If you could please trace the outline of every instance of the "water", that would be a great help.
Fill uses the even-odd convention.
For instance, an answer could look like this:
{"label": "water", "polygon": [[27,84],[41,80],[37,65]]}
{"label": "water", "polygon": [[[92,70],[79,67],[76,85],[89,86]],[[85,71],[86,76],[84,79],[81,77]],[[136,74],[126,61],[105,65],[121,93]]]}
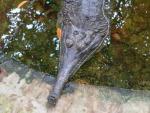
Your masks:
{"label": "water", "polygon": [[[111,37],[105,42],[109,43],[100,51],[95,54],[92,59],[85,63],[72,79],[73,81],[86,84],[90,84],[112,86],[125,88],[136,89],[150,89],[150,29],[150,4],[149,0],[133,0],[113,0],[112,5],[111,28]],[[59,0],[52,1],[49,5],[44,5],[44,2],[41,0],[34,2],[31,4],[27,3],[20,9],[15,7],[23,1],[17,0],[15,2],[12,0],[7,1],[0,1],[0,27],[1,47],[4,46],[4,51],[6,55],[10,57],[14,57],[20,61],[37,70],[50,73],[54,75],[58,74],[57,73],[57,69],[59,48],[59,41],[56,35],[56,24],[57,14],[59,10],[60,4]]]}

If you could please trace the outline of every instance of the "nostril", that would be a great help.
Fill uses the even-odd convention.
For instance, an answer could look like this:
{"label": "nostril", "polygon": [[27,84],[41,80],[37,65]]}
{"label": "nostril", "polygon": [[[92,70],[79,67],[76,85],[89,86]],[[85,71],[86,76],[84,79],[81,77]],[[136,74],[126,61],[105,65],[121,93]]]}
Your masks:
{"label": "nostril", "polygon": [[49,95],[47,99],[48,100],[48,104],[51,106],[55,106],[57,102],[58,98],[59,97],[55,94],[53,93]]}
{"label": "nostril", "polygon": [[54,106],[56,105],[57,101],[58,100],[54,97],[53,96],[49,96],[48,98],[48,102],[49,106],[53,107]]}

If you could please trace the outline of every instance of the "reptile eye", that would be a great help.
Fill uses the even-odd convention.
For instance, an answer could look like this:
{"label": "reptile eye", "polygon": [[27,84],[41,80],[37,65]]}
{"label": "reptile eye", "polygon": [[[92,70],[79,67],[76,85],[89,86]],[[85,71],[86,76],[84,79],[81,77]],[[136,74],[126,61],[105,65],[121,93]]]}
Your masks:
{"label": "reptile eye", "polygon": [[80,33],[78,31],[74,31],[73,34],[74,35],[78,35]]}

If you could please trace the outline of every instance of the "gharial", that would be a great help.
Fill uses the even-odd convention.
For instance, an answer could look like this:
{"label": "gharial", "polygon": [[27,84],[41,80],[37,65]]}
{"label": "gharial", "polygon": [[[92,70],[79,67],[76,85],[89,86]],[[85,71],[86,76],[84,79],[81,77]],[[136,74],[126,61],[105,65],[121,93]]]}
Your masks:
{"label": "gharial", "polygon": [[64,0],[63,3],[62,8],[58,15],[58,24],[59,24],[62,31],[60,43],[60,50],[59,67],[57,79],[55,84],[49,96],[48,97],[48,103],[52,105],[55,105],[57,101],[60,96],[65,84],[68,80],[80,67],[83,63],[87,61],[89,57],[90,57],[95,53],[97,49],[101,47],[104,41],[109,34],[109,20],[105,13],[105,0]]}

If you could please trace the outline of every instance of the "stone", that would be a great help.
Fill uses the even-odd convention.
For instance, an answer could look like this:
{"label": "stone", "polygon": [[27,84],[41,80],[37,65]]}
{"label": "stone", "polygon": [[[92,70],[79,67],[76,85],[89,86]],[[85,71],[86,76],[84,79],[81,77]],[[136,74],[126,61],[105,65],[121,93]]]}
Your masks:
{"label": "stone", "polygon": [[62,95],[55,107],[51,108],[52,107],[47,106],[47,97],[52,88],[53,83],[54,84],[55,80],[54,78],[44,73],[38,72],[32,69],[30,69],[26,66],[14,60],[10,59],[0,65],[0,67],[4,69],[8,74],[4,74],[3,78],[0,82],[0,113],[150,113],[150,91],[133,90],[117,88],[97,86],[87,85],[78,84],[72,83],[64,90]]}

